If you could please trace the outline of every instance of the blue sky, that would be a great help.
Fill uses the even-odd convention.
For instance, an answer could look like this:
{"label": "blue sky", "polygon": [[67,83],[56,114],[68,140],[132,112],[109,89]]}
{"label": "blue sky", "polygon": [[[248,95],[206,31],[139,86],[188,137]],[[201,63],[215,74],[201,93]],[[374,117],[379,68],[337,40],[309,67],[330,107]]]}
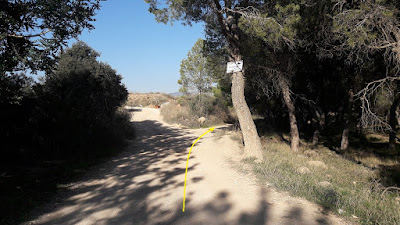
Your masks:
{"label": "blue sky", "polygon": [[[130,92],[162,92],[169,93],[178,91],[179,87],[177,81],[180,76],[179,72],[181,60],[185,57],[198,38],[204,38],[203,25],[194,23],[192,27],[182,25],[178,22],[173,25],[158,23],[154,20],[154,15],[148,12],[148,5],[142,0],[109,0],[102,3],[102,8],[97,12],[96,19],[94,23],[95,29],[89,32],[86,29],[79,38],[81,40],[85,42],[101,54],[100,60],[109,64],[123,76],[123,81]],[[71,39],[70,45],[76,41]]]}

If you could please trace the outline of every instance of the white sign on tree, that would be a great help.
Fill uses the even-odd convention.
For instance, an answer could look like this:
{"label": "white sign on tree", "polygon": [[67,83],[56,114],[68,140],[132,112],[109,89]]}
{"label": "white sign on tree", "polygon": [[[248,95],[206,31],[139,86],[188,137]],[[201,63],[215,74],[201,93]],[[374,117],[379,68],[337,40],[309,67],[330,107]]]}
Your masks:
{"label": "white sign on tree", "polygon": [[227,73],[235,72],[239,72],[242,71],[243,67],[243,60],[239,60],[241,61],[229,62],[227,64]]}

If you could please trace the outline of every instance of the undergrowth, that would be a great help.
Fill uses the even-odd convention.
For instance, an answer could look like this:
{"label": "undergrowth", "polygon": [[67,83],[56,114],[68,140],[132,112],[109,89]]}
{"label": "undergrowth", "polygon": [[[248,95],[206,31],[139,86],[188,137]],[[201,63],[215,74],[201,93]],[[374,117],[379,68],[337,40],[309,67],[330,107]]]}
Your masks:
{"label": "undergrowth", "polygon": [[288,145],[279,142],[273,143],[269,142],[265,144],[264,158],[262,163],[255,163],[247,158],[247,162],[252,163],[256,174],[261,179],[266,181],[279,189],[285,190],[297,196],[304,197],[321,205],[343,216],[356,220],[362,224],[400,224],[400,203],[399,192],[389,190],[379,182],[381,178],[378,172],[370,169],[354,162],[349,161],[326,148],[322,147],[315,151],[307,150],[301,153],[293,153]]}
{"label": "undergrowth", "polygon": [[[168,104],[161,106],[161,114],[164,120],[169,123],[174,123],[182,125],[185,127],[192,128],[208,127],[223,124],[230,121],[231,117],[227,108],[222,105],[214,98],[210,96],[203,96],[200,102],[196,97],[192,97],[184,96],[175,101],[172,101]],[[200,118],[204,119],[202,122]]]}

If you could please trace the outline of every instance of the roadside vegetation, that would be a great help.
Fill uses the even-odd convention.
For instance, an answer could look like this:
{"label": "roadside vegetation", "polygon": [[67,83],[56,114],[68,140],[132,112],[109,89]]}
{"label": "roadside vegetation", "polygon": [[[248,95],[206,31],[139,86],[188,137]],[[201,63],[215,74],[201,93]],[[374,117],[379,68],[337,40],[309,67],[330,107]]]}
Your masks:
{"label": "roadside vegetation", "polygon": [[[183,93],[192,87],[192,94],[202,94],[204,87],[217,86],[228,105],[234,107],[241,130],[240,142],[244,144],[244,156],[264,162],[255,165],[255,170],[259,175],[278,187],[314,201],[341,215],[352,217],[364,224],[399,224],[399,162],[400,152],[398,135],[400,118],[400,97],[399,80],[400,57],[399,50],[400,4],[396,1],[375,1],[371,0],[359,1],[328,0],[318,1],[221,1],[173,3],[166,1],[146,0],[149,4],[149,11],[155,15],[157,21],[165,23],[179,21],[188,24],[201,21],[205,23],[205,41],[197,43],[181,64],[181,83]],[[227,73],[219,68],[227,62],[242,62],[245,68]],[[271,136],[278,137],[275,143]],[[192,61],[201,62],[195,65]],[[252,114],[258,115],[256,119]]]}
{"label": "roadside vegetation", "polygon": [[[121,84],[121,79],[110,66],[96,60],[98,54],[83,43],[78,43],[71,49],[63,51],[69,39],[76,37],[85,29],[94,29],[92,22],[97,11],[100,7],[100,1],[93,0],[75,1],[2,1],[0,12],[0,135],[0,202],[0,224],[19,224],[31,209],[49,198],[57,189],[57,184],[77,175],[93,162],[96,156],[105,155],[115,150],[115,146],[121,139],[120,134],[131,129],[127,122],[130,116],[118,108],[126,97],[126,89]],[[106,145],[97,141],[110,134],[115,134]],[[46,76],[28,76],[27,74],[35,74],[40,71]],[[107,106],[100,103],[100,99],[107,102]]]}
{"label": "roadside vegetation", "polygon": [[161,114],[166,122],[171,123],[179,124],[185,127],[190,128],[210,127],[212,126],[221,125],[228,122],[231,122],[233,118],[229,113],[227,106],[222,103],[217,100],[219,99],[212,96],[183,96],[161,107]]}
{"label": "roadside vegetation", "polygon": [[222,87],[218,83],[222,84],[228,79],[224,72],[224,68],[220,59],[207,56],[204,52],[204,40],[199,38],[192,48],[188,53],[186,58],[182,60],[180,67],[180,78],[178,82],[182,96],[166,105],[161,108],[161,114],[166,122],[180,124],[186,127],[191,128],[208,127],[222,124],[233,121],[229,108],[233,108],[229,104],[229,97],[222,92]]}
{"label": "roadside vegetation", "polygon": [[[399,189],[393,186],[387,186],[383,185],[382,169],[376,168],[370,168],[335,153],[323,146],[319,146],[315,148],[307,147],[306,143],[299,153],[293,153],[288,145],[282,142],[279,136],[270,136],[261,138],[265,148],[263,161],[260,163],[255,163],[249,158],[244,160],[252,165],[255,173],[261,180],[275,187],[280,190],[284,190],[296,196],[300,196],[317,203],[324,207],[324,209],[332,211],[353,221],[359,222],[361,224],[400,224],[400,193]],[[388,162],[378,157],[369,157],[376,163],[384,166]],[[400,158],[392,158],[391,163],[399,164]]]}
{"label": "roadside vegetation", "polygon": [[[240,142],[244,144],[245,156],[258,158],[262,163],[254,163],[254,171],[263,179],[277,187],[314,201],[335,212],[366,224],[399,224],[400,152],[399,140],[400,104],[400,2],[392,0],[371,0],[353,1],[339,0],[209,1],[195,1],[145,0],[158,22],[166,23],[180,21],[189,25],[195,22],[204,22],[205,39],[199,39],[182,62],[179,82],[183,96],[176,99],[163,95],[150,99],[137,95],[130,95],[128,106],[158,106],[166,101],[161,110],[164,120],[190,127],[204,127],[237,121],[241,129]],[[114,153],[134,134],[129,121],[130,114],[121,108],[128,98],[128,93],[116,71],[107,64],[97,60],[99,53],[80,41],[68,49],[63,49],[69,39],[78,37],[84,29],[92,29],[96,10],[100,9],[100,0],[56,0],[2,1],[0,29],[0,148],[2,156],[0,160],[0,223],[16,224],[26,210],[36,205],[56,189],[59,183],[78,174],[100,158]],[[243,61],[244,68],[226,73],[226,63]],[[43,77],[35,79],[26,74],[43,72]]]}

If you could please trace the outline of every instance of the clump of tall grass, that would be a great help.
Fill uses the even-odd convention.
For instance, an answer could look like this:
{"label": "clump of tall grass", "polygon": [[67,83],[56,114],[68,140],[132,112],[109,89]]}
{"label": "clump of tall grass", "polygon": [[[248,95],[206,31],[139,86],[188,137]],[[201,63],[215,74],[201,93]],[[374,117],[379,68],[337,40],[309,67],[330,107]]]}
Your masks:
{"label": "clump of tall grass", "polygon": [[279,189],[285,190],[297,196],[304,197],[321,205],[343,216],[358,220],[362,224],[400,224],[400,210],[399,193],[386,190],[379,182],[379,174],[375,171],[353,162],[349,161],[325,148],[319,148],[311,154],[294,153],[285,143],[273,143],[269,142],[265,144],[264,158],[262,163],[253,163],[249,159],[246,161],[252,163],[255,172],[259,178],[266,181]]}

